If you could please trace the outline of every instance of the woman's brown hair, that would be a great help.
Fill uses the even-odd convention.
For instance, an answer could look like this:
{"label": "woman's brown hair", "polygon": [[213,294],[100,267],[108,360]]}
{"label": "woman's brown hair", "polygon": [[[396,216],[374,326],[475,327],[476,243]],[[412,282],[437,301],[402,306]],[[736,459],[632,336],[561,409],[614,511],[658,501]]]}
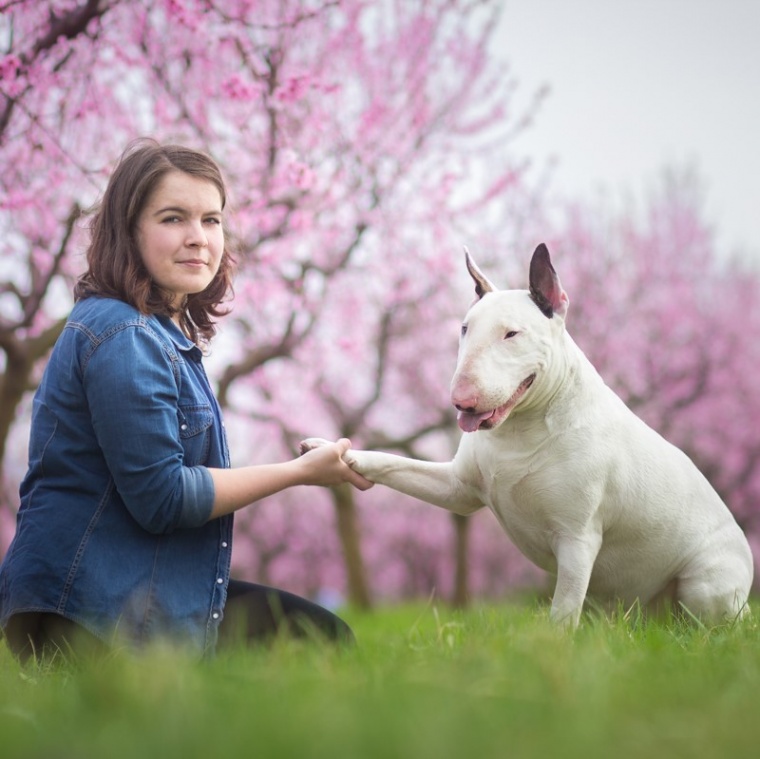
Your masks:
{"label": "woman's brown hair", "polygon": [[[222,208],[226,205],[226,189],[220,169],[214,160],[205,153],[175,144],[162,145],[154,140],[143,137],[128,146],[110,177],[105,193],[96,211],[91,228],[91,238],[87,253],[88,270],[76,282],[74,294],[76,300],[95,295],[123,300],[143,313],[173,316],[178,312],[171,304],[171,294],[163,291],[153,282],[143,263],[137,240],[137,223],[141,212],[162,178],[169,172],[177,170],[212,183],[219,190]],[[179,315],[180,324],[184,332],[195,342],[208,342],[216,331],[214,318],[226,313],[219,305],[232,294],[232,259],[226,243],[218,272],[207,288],[199,293],[188,295]]]}

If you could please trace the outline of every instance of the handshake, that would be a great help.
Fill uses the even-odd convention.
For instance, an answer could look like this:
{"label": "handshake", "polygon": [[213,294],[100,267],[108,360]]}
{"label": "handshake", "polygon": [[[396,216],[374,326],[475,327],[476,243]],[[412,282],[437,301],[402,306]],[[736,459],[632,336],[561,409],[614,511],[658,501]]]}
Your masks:
{"label": "handshake", "polygon": [[346,438],[342,438],[334,443],[321,438],[308,438],[300,442],[300,453],[301,461],[308,467],[303,484],[330,486],[336,486],[345,483],[351,484],[363,491],[371,488],[374,483],[363,476],[358,469],[359,465],[355,453],[351,451],[351,442]]}

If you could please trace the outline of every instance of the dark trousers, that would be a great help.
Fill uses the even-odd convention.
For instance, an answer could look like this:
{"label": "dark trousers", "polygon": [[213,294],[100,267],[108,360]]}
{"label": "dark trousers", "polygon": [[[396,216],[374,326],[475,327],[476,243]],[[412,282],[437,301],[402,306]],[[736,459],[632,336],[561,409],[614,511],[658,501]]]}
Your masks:
{"label": "dark trousers", "polygon": [[[346,623],[324,607],[291,593],[266,586],[230,579],[224,617],[219,629],[218,649],[267,642],[281,634],[301,638],[311,637],[339,643],[354,643],[353,633]],[[106,652],[108,648],[104,642],[74,622],[55,613],[20,613],[11,617],[5,630],[5,637],[11,651],[24,663],[33,656],[39,661],[56,657],[79,658]]]}
{"label": "dark trousers", "polygon": [[314,637],[342,643],[354,643],[354,635],[350,628],[342,619],[323,607],[294,594],[267,586],[230,579],[224,616],[219,632],[219,647],[246,642],[255,642],[269,639],[278,634],[286,634],[297,637]]}

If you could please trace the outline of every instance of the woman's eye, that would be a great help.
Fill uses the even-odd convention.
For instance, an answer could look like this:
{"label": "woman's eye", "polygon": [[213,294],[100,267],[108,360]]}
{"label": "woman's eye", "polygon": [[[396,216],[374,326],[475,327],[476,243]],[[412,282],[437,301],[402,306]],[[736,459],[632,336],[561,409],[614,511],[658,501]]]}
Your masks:
{"label": "woman's eye", "polygon": [[519,333],[516,331],[508,331],[505,335],[505,339],[510,339],[516,336]]}
{"label": "woman's eye", "polygon": [[206,219],[206,223],[208,223],[214,225],[219,225],[223,222],[220,218],[216,217],[210,217]]}

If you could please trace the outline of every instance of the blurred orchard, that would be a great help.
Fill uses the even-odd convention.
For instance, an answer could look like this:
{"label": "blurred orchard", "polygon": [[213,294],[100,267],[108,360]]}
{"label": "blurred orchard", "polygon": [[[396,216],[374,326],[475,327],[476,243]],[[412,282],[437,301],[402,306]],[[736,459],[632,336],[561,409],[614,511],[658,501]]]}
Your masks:
{"label": "blurred orchard", "polygon": [[[82,269],[89,216],[119,155],[130,140],[144,134],[208,150],[224,168],[231,196],[227,226],[238,264],[234,298],[206,361],[224,411],[235,466],[294,457],[300,438],[348,436],[356,447],[382,448],[421,458],[449,459],[460,437],[447,393],[456,353],[459,322],[473,297],[461,250],[466,244],[492,280],[504,287],[526,287],[528,257],[538,242],[546,242],[571,301],[569,329],[607,380],[634,410],[690,455],[718,489],[760,553],[760,390],[753,374],[760,363],[760,277],[719,250],[702,213],[699,180],[681,169],[663,172],[650,196],[638,204],[583,204],[548,199],[545,176],[519,150],[520,135],[540,113],[541,92],[516,98],[519,81],[493,37],[503,3],[484,0],[0,0],[0,554],[11,538],[25,458],[32,393],[72,303],[71,286]],[[297,488],[243,510],[236,516],[235,574],[327,600],[340,597],[360,606],[433,594],[462,605],[472,598],[497,598],[546,580],[519,555],[488,512],[464,519],[378,487],[369,490]]]}

